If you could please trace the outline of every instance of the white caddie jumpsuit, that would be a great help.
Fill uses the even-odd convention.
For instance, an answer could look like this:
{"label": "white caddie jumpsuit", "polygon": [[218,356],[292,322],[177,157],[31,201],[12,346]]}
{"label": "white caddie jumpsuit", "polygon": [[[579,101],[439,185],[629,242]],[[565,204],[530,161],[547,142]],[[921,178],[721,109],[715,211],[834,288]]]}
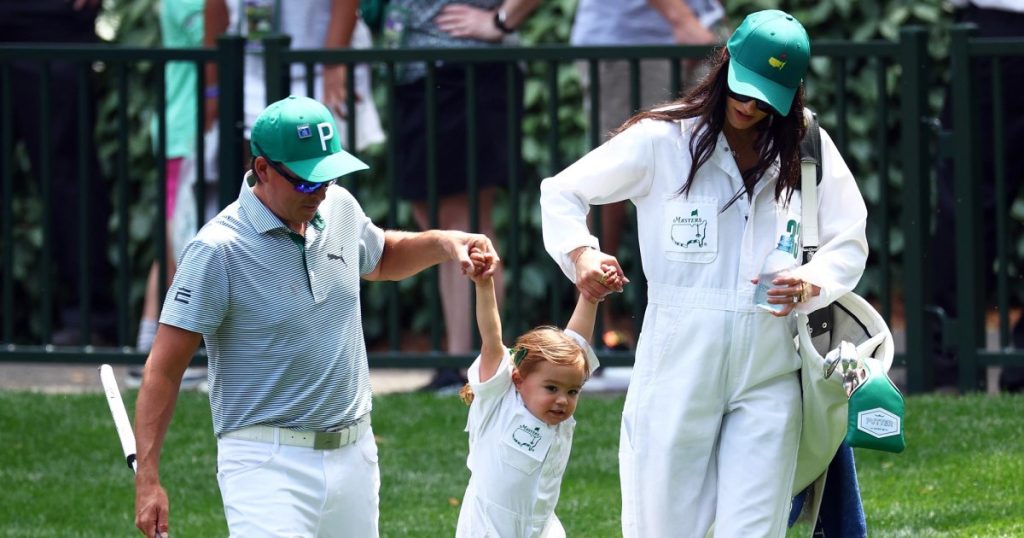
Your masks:
{"label": "white caddie jumpsuit", "polygon": [[[704,537],[714,522],[716,537],[784,536],[801,424],[800,361],[793,342],[795,317],[777,318],[753,306],[753,283],[764,260],[785,233],[799,240],[800,204],[799,192],[787,203],[774,201],[778,163],[756,184],[752,202],[745,195],[726,210],[721,209],[744,185],[724,135],[719,134],[712,156],[698,171],[687,197],[677,195],[691,168],[689,148],[694,120],[675,122],[642,120],[541,185],[544,246],[571,280],[576,274],[568,253],[581,246],[600,247],[585,225],[589,206],[629,199],[635,204],[643,270],[648,283],[648,301],[621,426],[619,461],[623,503],[622,524],[625,538]],[[867,256],[865,204],[852,175],[829,137],[822,131],[823,177],[818,190],[820,248],[813,261],[794,270],[795,275],[821,288],[821,295],[797,306],[803,313],[818,309],[852,289],[862,275]]]}
{"label": "white caddie jumpsuit", "polygon": [[494,376],[481,384],[479,374],[480,362],[479,357],[469,368],[467,375],[475,396],[469,412],[466,429],[469,436],[469,452],[466,463],[471,475],[460,511],[456,534],[456,538],[565,538],[565,532],[554,511],[559,497],[561,481],[569,458],[576,419],[571,417],[559,424],[551,426],[534,417],[526,407],[513,385],[511,361],[507,350]]}

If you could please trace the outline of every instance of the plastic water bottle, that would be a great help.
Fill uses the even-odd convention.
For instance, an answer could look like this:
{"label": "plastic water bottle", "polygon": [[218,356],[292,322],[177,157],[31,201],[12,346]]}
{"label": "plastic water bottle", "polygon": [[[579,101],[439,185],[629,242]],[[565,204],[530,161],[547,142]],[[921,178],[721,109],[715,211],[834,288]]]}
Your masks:
{"label": "plastic water bottle", "polygon": [[779,273],[796,266],[796,259],[793,253],[793,238],[788,235],[782,235],[776,248],[767,257],[760,272],[754,296],[754,302],[758,307],[775,312],[781,311],[785,305],[768,303],[767,291],[772,287],[772,281]]}

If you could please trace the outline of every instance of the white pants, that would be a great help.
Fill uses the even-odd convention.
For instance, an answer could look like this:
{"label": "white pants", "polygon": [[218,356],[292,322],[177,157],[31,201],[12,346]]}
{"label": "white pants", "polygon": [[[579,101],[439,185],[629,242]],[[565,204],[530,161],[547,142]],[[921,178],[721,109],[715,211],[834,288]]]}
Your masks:
{"label": "white pants", "polygon": [[378,514],[380,480],[376,446],[371,428],[356,442],[334,450],[320,450],[270,443],[230,439],[218,439],[218,479],[230,536],[247,538],[338,537],[369,538],[378,537]]}
{"label": "white pants", "polygon": [[623,506],[623,535],[627,538],[704,537],[714,522],[716,537],[784,537],[801,422],[800,382],[796,371],[800,363],[792,341],[792,321],[754,309],[751,295],[717,290],[698,290],[650,284],[649,302],[623,416],[619,456]]}

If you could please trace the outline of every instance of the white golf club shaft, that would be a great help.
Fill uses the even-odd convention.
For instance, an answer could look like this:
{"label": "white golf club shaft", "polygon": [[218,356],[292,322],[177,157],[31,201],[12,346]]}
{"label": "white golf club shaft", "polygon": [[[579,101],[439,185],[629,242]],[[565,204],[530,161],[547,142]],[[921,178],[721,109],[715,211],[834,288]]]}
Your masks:
{"label": "white golf club shaft", "polygon": [[[99,367],[101,381],[120,442],[126,463],[133,471],[137,473],[136,450],[135,439],[129,418],[125,407],[111,366],[106,363]],[[158,532],[154,535],[158,538],[168,538],[168,534]]]}

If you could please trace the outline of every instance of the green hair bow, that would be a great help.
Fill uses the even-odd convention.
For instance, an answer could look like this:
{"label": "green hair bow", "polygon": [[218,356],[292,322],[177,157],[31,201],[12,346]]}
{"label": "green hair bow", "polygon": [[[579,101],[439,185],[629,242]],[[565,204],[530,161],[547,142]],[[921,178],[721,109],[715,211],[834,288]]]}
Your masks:
{"label": "green hair bow", "polygon": [[512,357],[513,363],[518,368],[527,354],[527,349],[523,347],[514,347],[509,350]]}

